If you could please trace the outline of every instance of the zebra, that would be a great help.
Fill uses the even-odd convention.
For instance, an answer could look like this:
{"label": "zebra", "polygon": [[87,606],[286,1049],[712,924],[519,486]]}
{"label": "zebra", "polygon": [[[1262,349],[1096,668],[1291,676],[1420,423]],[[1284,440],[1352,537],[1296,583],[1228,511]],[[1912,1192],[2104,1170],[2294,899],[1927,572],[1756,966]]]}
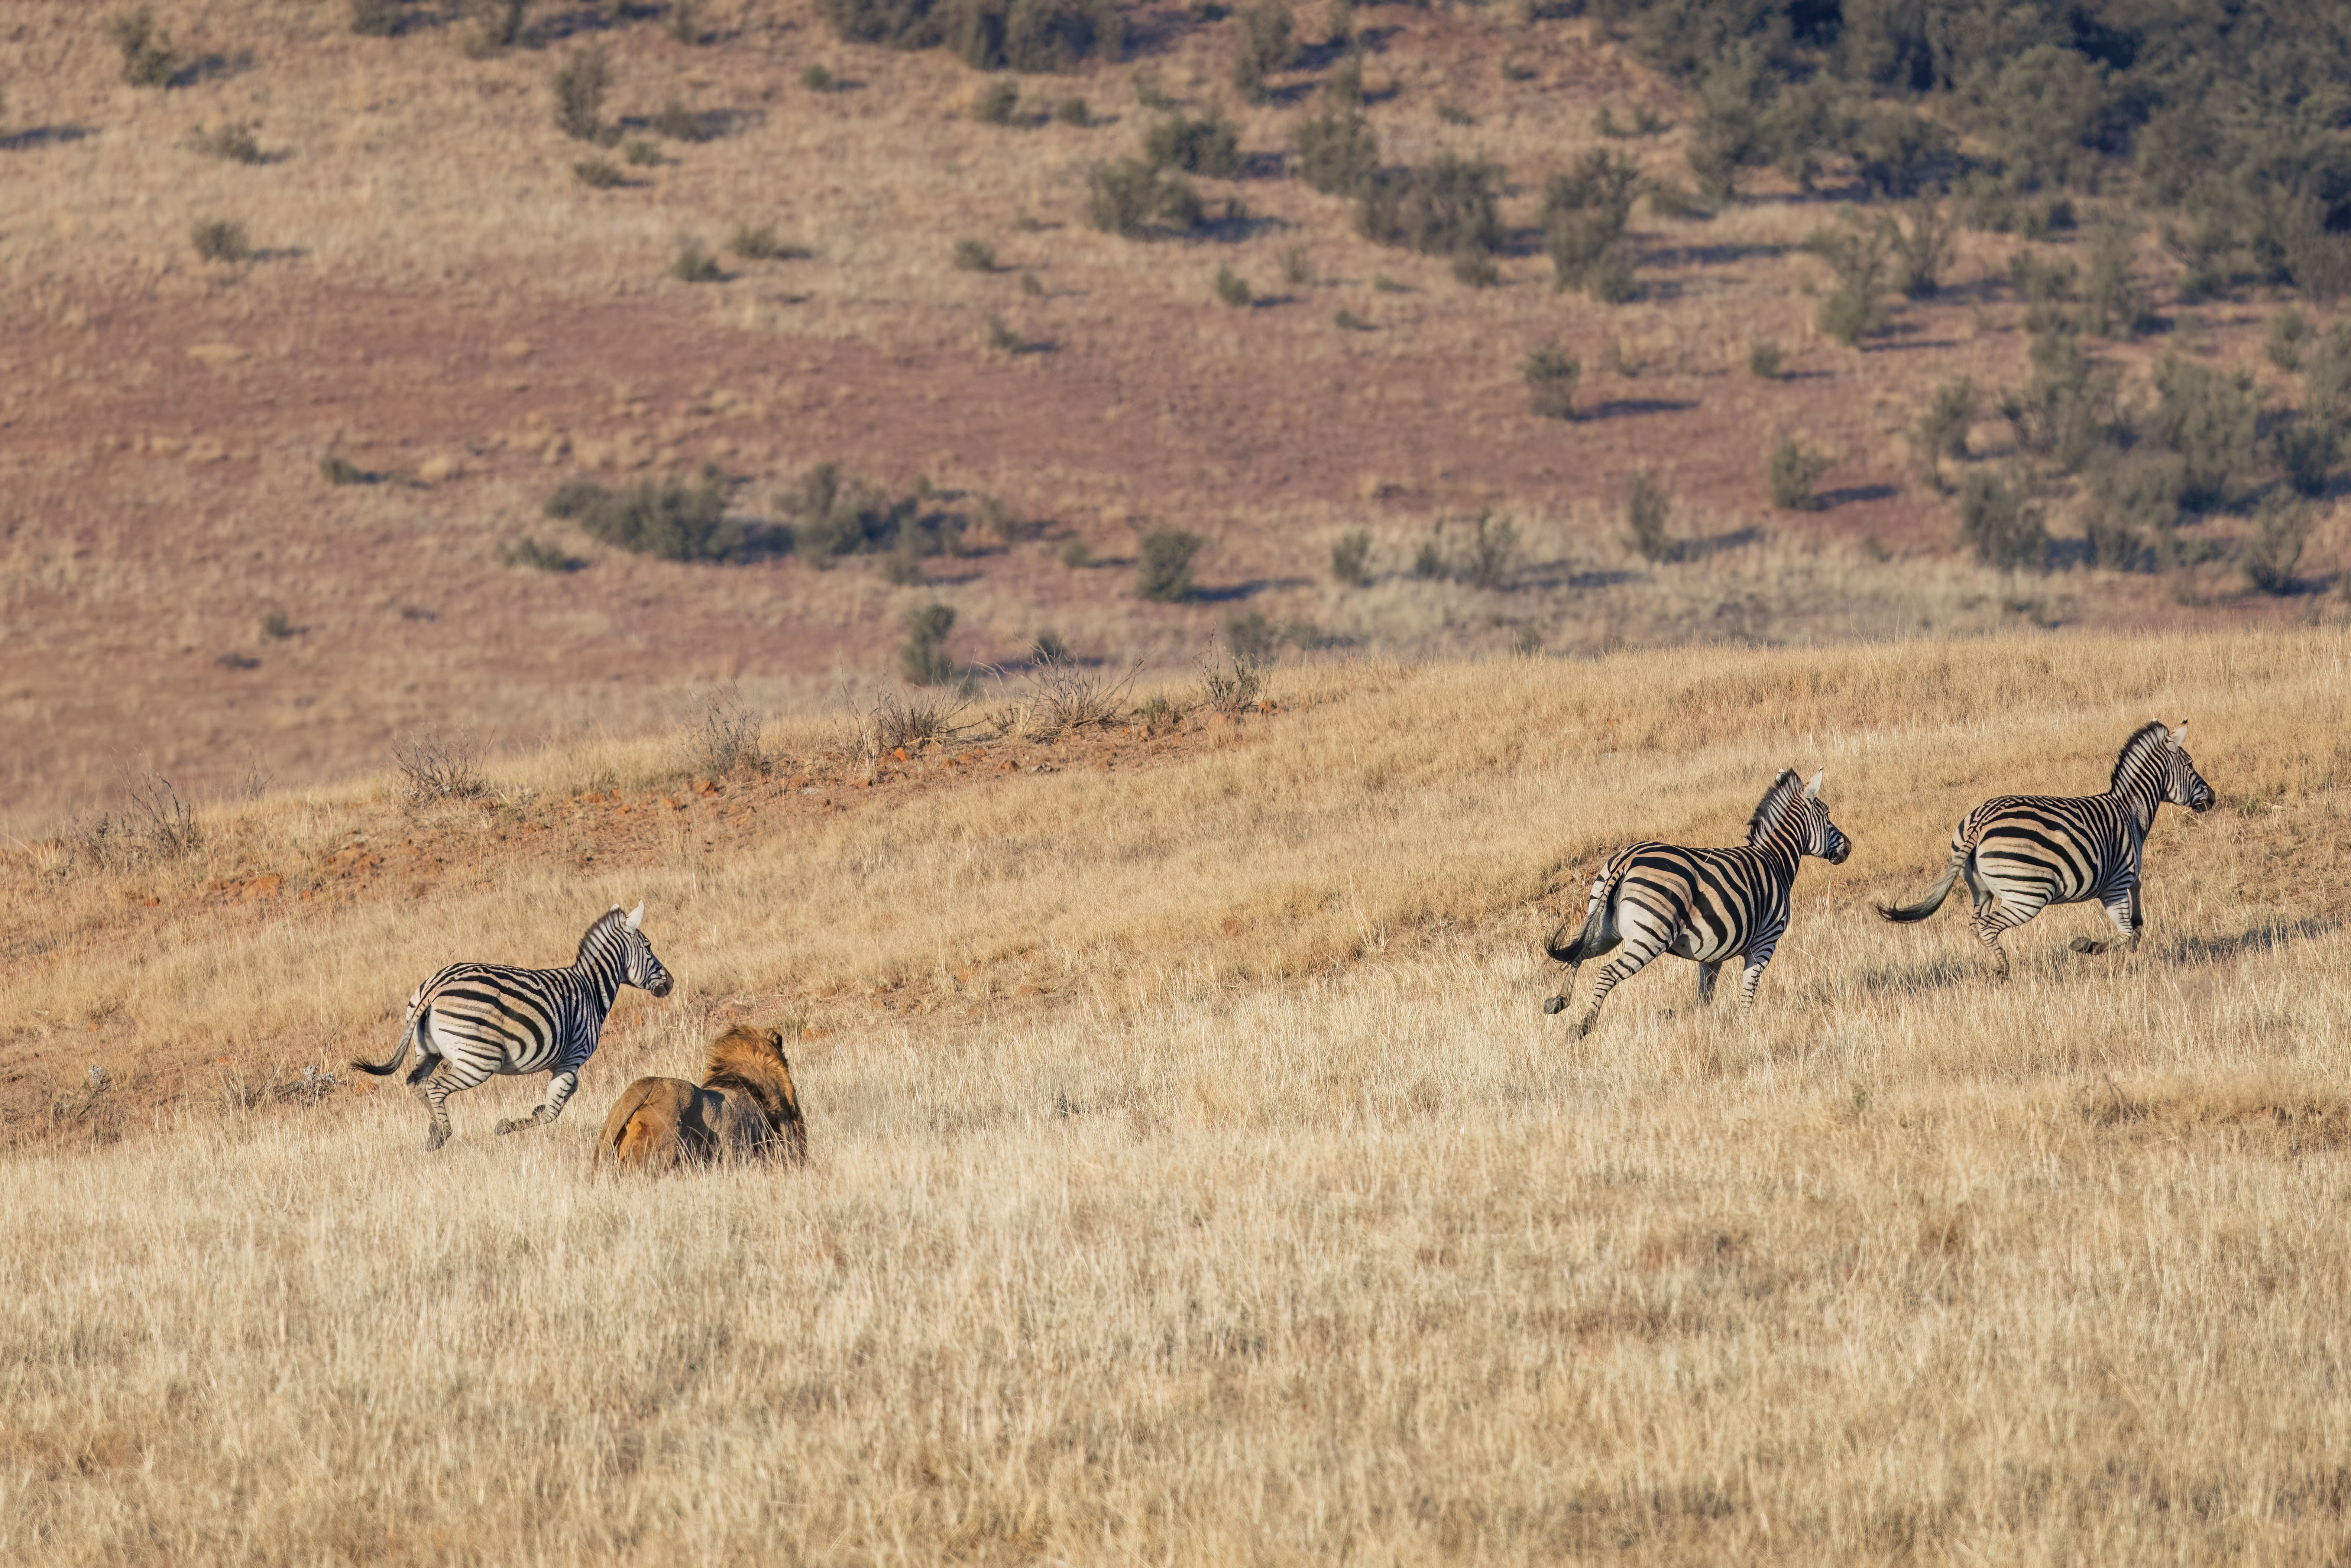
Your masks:
{"label": "zebra", "polygon": [[[1820,800],[1822,772],[1801,783],[1795,769],[1781,771],[1750,818],[1747,845],[1732,848],[1687,848],[1654,841],[1638,842],[1608,856],[1592,883],[1586,920],[1579,935],[1562,948],[1556,931],[1544,946],[1550,956],[1573,968],[1624,944],[1624,954],[1603,969],[1575,1036],[1588,1035],[1610,990],[1665,951],[1698,963],[1698,1002],[1710,1004],[1719,967],[1734,954],[1745,959],[1740,986],[1741,1005],[1751,1009],[1760,979],[1790,918],[1791,891],[1802,857],[1810,853],[1841,865],[1853,847]],[[1546,1015],[1562,1011],[1569,1000],[1563,993],[1544,1001]]]}
{"label": "zebra", "polygon": [[625,915],[617,904],[587,928],[572,965],[566,968],[536,969],[461,963],[444,967],[411,995],[398,1050],[381,1066],[354,1059],[351,1065],[371,1075],[386,1076],[400,1066],[413,1040],[421,1057],[404,1082],[433,1114],[426,1150],[439,1149],[451,1135],[445,1100],[497,1074],[552,1073],[548,1097],[528,1118],[498,1121],[497,1134],[554,1123],[577,1086],[580,1071],[597,1050],[604,1021],[622,984],[635,985],[657,998],[668,996],[674,982],[640,930],[643,902]]}
{"label": "zebra", "polygon": [[1935,914],[1957,881],[1964,876],[1975,907],[1971,928],[1991,952],[1997,984],[2009,978],[2009,962],[1999,940],[2006,930],[2023,925],[2046,905],[2096,900],[2118,933],[2116,942],[2076,937],[2070,947],[2084,955],[2137,948],[2145,928],[2140,890],[2143,843],[2161,804],[2168,801],[2199,813],[2210,810],[2216,800],[2185,749],[2186,720],[2176,730],[2157,720],[2141,727],[2123,744],[2105,794],[2082,797],[2010,795],[1986,800],[1962,817],[1953,835],[1949,862],[1924,899],[1907,906],[1878,905],[1878,914],[1890,922],[1913,923]]}

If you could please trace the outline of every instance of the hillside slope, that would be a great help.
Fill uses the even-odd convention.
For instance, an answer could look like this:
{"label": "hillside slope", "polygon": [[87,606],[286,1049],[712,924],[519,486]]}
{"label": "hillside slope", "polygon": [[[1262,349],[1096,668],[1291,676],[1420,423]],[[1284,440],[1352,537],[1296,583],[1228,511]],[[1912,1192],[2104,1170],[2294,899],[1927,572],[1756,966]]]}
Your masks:
{"label": "hillside slope", "polygon": [[[500,774],[494,805],[409,809],[384,784],[279,796],[204,817],[204,847],[168,866],[111,871],[11,857],[1,998],[14,1196],[0,1228],[0,1552],[18,1560],[706,1561],[783,1552],[811,1561],[1631,1557],[1651,1561],[2325,1556],[2345,1529],[2339,1417],[2351,985],[2342,891],[2351,852],[2351,716],[2340,632],[2166,639],[2076,639],[1327,670],[1286,679],[1242,722],[957,746],[869,765],[841,735],[771,730],[778,770],[695,794],[677,740],[551,752]],[[1752,1013],[1692,1010],[1687,965],[1637,977],[1583,1042],[1538,1009],[1558,976],[1536,947],[1601,851],[1633,835],[1730,841],[1776,767],[1821,767],[1853,860],[1803,869],[1794,921]],[[2095,789],[2121,737],[2150,713],[2183,717],[2220,810],[2163,816],[2148,845],[2147,945],[2124,959],[2066,953],[2095,914],[2052,911],[2011,940],[2018,976],[1996,993],[1959,916],[1893,931],[1867,905],[1924,885],[1964,807],[1999,789]],[[428,1159],[418,1106],[299,1072],[388,1044],[407,987],[455,956],[555,960],[604,902],[638,896],[678,990],[625,1001],[570,1115],[540,1134],[488,1136],[538,1086],[501,1081],[456,1101],[457,1141]],[[595,1183],[585,1159],[602,1107],[634,1072],[691,1071],[700,1040],[737,1018],[786,1024],[816,1152],[810,1169]]]}

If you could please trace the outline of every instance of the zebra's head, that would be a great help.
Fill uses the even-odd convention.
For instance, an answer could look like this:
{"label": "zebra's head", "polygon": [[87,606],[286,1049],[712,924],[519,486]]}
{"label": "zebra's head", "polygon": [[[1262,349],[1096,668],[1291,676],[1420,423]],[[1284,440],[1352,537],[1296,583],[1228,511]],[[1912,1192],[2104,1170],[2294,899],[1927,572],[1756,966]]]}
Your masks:
{"label": "zebra's head", "polygon": [[674,978],[658,958],[640,928],[643,911],[643,901],[624,915],[617,904],[593,926],[581,946],[584,960],[591,945],[601,946],[610,953],[619,980],[643,989],[655,997],[664,997],[673,989]]}
{"label": "zebra's head", "polygon": [[2164,775],[2164,799],[2199,813],[2210,810],[2215,803],[2215,796],[2194,765],[2185,747],[2187,722],[2184,718],[2178,727],[2169,731]]}
{"label": "zebra's head", "polygon": [[1828,810],[1819,798],[1823,774],[1818,771],[1799,789],[1795,769],[1782,770],[1750,818],[1749,843],[1755,848],[1775,841],[1792,846],[1799,855],[1814,855],[1841,865],[1850,854],[1851,841],[1831,820]]}

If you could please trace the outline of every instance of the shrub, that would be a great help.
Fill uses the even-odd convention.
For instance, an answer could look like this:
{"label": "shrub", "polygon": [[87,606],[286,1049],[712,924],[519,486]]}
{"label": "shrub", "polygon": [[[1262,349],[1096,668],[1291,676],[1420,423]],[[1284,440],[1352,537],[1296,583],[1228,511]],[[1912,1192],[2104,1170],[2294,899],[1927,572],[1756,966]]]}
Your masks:
{"label": "shrub", "polygon": [[1292,15],[1283,0],[1260,0],[1259,4],[1245,6],[1238,13],[1232,73],[1235,86],[1247,102],[1260,102],[1265,97],[1265,78],[1270,74],[1287,68],[1295,57]]}
{"label": "shrub", "polygon": [[1332,318],[1333,325],[1342,330],[1353,331],[1371,330],[1371,323],[1346,308],[1343,308],[1335,311]]}
{"label": "shrub", "polygon": [[1357,230],[1375,242],[1435,255],[1451,255],[1466,250],[1491,251],[1499,247],[1502,235],[1496,201],[1501,166],[1463,160],[1447,152],[1428,166],[1375,172],[1358,201]]}
{"label": "shrub", "polygon": [[169,88],[180,66],[169,33],[155,29],[152,9],[142,5],[137,11],[119,14],[109,22],[108,33],[120,51],[123,64],[123,80],[134,86]]}
{"label": "shrub", "polygon": [[2132,277],[2130,267],[2136,252],[2136,231],[2116,223],[2094,226],[2090,235],[2090,267],[2083,287],[2083,328],[2095,337],[2128,340],[2154,324],[2144,296]]}
{"label": "shrub", "polygon": [[1555,271],[1554,287],[1562,291],[1575,287],[1605,302],[1617,302],[1630,296],[1631,258],[1621,245],[1638,184],[1638,170],[1631,161],[1603,150],[1589,152],[1570,171],[1553,173],[1547,181],[1538,217]]}
{"label": "shrub", "polygon": [[672,0],[665,27],[674,41],[689,46],[700,45],[704,40],[705,36],[700,18],[700,0]]}
{"label": "shrub", "polygon": [[1820,504],[1813,487],[1827,470],[1828,458],[1801,446],[1792,437],[1783,440],[1772,455],[1769,473],[1770,496],[1773,506],[1782,509],[1805,511],[1817,509]]}
{"label": "shrub", "polygon": [[2341,432],[2332,424],[2295,419],[2281,427],[2273,439],[2276,455],[2289,486],[2304,497],[2317,497],[2325,494],[2332,469],[2341,457]]}
{"label": "shrub", "polygon": [[1666,529],[1670,507],[1667,497],[1645,472],[1636,471],[1627,478],[1625,497],[1629,543],[1643,559],[1655,564],[1677,559],[1681,552],[1679,542],[1672,538]]}
{"label": "shrub", "polygon": [[478,747],[468,731],[449,732],[434,729],[394,745],[395,766],[406,787],[406,798],[417,801],[478,799],[489,793],[489,785],[481,767]]}
{"label": "shrub", "polygon": [[1571,420],[1575,418],[1573,397],[1581,370],[1580,361],[1553,344],[1538,347],[1520,363],[1520,371],[1529,390],[1529,411],[1541,417]]}
{"label": "shrub", "polygon": [[1123,21],[1114,4],[1101,0],[1090,4],[1061,0],[820,0],[820,7],[841,40],[911,49],[944,47],[977,69],[1009,69],[1032,73],[1066,69],[1088,51],[1115,60],[1123,47]]}
{"label": "shrub", "polygon": [[1071,538],[1063,543],[1057,554],[1057,559],[1062,566],[1071,570],[1083,570],[1092,564],[1091,549],[1082,538]]}
{"label": "shrub", "polygon": [[1010,126],[1017,121],[1019,108],[1019,87],[1014,81],[998,80],[988,87],[977,100],[973,112],[976,119],[983,123],[999,126]]}
{"label": "shrub", "polygon": [[2144,433],[2147,441],[2179,455],[2184,463],[2181,504],[2192,509],[2209,509],[2227,503],[2232,480],[2252,466],[2260,414],[2249,375],[2223,373],[2175,355],[2168,355],[2154,368],[2153,379],[2159,401],[2146,420]]}
{"label": "shrub", "polygon": [[686,283],[705,283],[723,280],[723,275],[716,258],[706,251],[697,236],[681,236],[677,251],[668,270],[673,277]]}
{"label": "shrub", "polygon": [[729,486],[723,472],[707,464],[693,486],[674,477],[662,481],[645,480],[626,490],[609,490],[590,480],[575,480],[559,488],[544,507],[549,516],[571,521],[590,537],[629,551],[677,561],[732,559],[745,545],[743,529],[725,518]]}
{"label": "shrub", "polygon": [[408,0],[350,0],[350,30],[356,35],[372,37],[389,37],[397,33],[405,16]]}
{"label": "shrub", "polygon": [[666,99],[661,111],[652,119],[650,127],[655,134],[669,140],[688,142],[699,142],[710,139],[711,130],[704,117],[690,109],[682,99],[674,96]]}
{"label": "shrub", "polygon": [[877,553],[895,549],[903,535],[911,531],[935,536],[935,525],[926,528],[914,498],[892,499],[877,486],[843,476],[836,465],[823,464],[811,468],[803,477],[799,493],[778,497],[779,509],[793,519],[793,547],[821,569],[841,556],[856,553]]}
{"label": "shrub", "polygon": [[2306,507],[2274,496],[2263,503],[2256,516],[2254,535],[2245,545],[2241,564],[2248,581],[2259,591],[2277,596],[2292,591],[2294,574],[2311,524]]}
{"label": "shrub", "polygon": [[526,534],[519,540],[501,550],[499,558],[502,563],[510,566],[522,566],[552,572],[569,572],[580,569],[587,563],[557,547],[541,544],[531,536]]}
{"label": "shrub", "polygon": [[1261,612],[1254,612],[1227,619],[1223,639],[1237,659],[1260,665],[1280,650],[1280,632]]}
{"label": "shrub", "polygon": [[1081,97],[1070,97],[1060,101],[1053,110],[1053,117],[1058,122],[1079,128],[1089,128],[1094,123],[1087,100]]}
{"label": "shrub", "polygon": [[1026,538],[1031,530],[1030,526],[1015,509],[993,495],[981,497],[975,508],[975,522],[1008,547]]}
{"label": "shrub", "polygon": [[899,673],[907,685],[918,686],[949,685],[956,680],[956,665],[942,646],[955,622],[957,612],[949,605],[934,602],[906,610],[903,622],[908,639],[898,652]]}
{"label": "shrub", "polygon": [[823,64],[812,62],[803,68],[799,81],[805,90],[820,93],[829,93],[834,90],[837,84],[832,73]]}
{"label": "shrub", "polygon": [[603,140],[602,107],[610,78],[610,59],[607,51],[600,46],[573,51],[553,76],[556,125],[572,139],[593,141]]}
{"label": "shrub", "polygon": [[320,474],[330,486],[344,486],[369,483],[373,477],[340,455],[330,454],[320,459]]}
{"label": "shrub", "polygon": [[1144,235],[1155,220],[1183,232],[1196,227],[1202,216],[1200,201],[1195,189],[1178,175],[1165,172],[1143,159],[1126,159],[1113,164],[1097,165],[1089,172],[1088,219],[1101,231],[1134,237]]}
{"label": "shrub", "polygon": [[2089,501],[2084,516],[2085,538],[2093,565],[2121,572],[2137,570],[2147,559],[2151,540],[2158,556],[2169,553],[2168,545],[2179,522],[2182,465],[2176,456],[2159,452],[2143,451],[2110,457],[2089,475]]}
{"label": "shrub", "polygon": [[2010,264],[2009,276],[2011,286],[2023,299],[2034,304],[2064,302],[2073,298],[2078,273],[2071,262],[2060,258],[2043,263],[2028,249],[2020,249]]}
{"label": "shrub", "polygon": [[1219,267],[1214,284],[1216,298],[1229,307],[1246,307],[1251,304],[1253,297],[1249,286],[1228,264]]}
{"label": "shrub", "polygon": [[2298,311],[2289,308],[2270,319],[2264,339],[2264,354],[2271,363],[2282,370],[2289,371],[2298,371],[2302,365],[2304,345],[2310,336],[2308,324]]}
{"label": "shrub", "polygon": [[1315,281],[1315,271],[1304,247],[1292,247],[1284,252],[1280,259],[1282,281],[1290,287],[1305,287],[1312,286]]}
{"label": "shrub", "polygon": [[619,167],[603,159],[589,159],[575,162],[571,168],[577,181],[594,189],[610,189],[622,184],[624,176]]}
{"label": "shrub", "polygon": [[2128,444],[2134,434],[2119,400],[2119,373],[2112,369],[2094,370],[2080,347],[2078,336],[2069,331],[2053,331],[2038,336],[2031,350],[2037,374],[2025,392],[2005,394],[2000,410],[2016,430],[2019,443],[2027,451],[2053,457],[2061,468],[2076,473],[2093,463],[2102,451]]}
{"label": "shrub", "polygon": [[1751,345],[1747,362],[1750,374],[1761,379],[1778,380],[1783,372],[1784,363],[1782,350],[1775,342],[1764,341]]}
{"label": "shrub", "polygon": [[1238,176],[1243,166],[1238,145],[1238,131],[1217,108],[1196,120],[1176,114],[1156,123],[1146,133],[1144,150],[1146,159],[1155,167],[1172,167],[1207,177],[1228,179]]}
{"label": "shrub", "polygon": [[1166,602],[1180,602],[1192,593],[1192,566],[1205,541],[1195,534],[1176,529],[1160,529],[1148,534],[1142,539],[1138,570],[1138,592],[1145,599]]}
{"label": "shrub", "polygon": [[223,219],[201,220],[192,229],[192,245],[202,260],[235,263],[246,259],[252,254],[247,233],[242,223]]}
{"label": "shrub", "polygon": [[1807,240],[1804,246],[1831,266],[1836,286],[1823,298],[1816,318],[1818,328],[1847,347],[1885,326],[1887,317],[1879,297],[1885,284],[1886,236],[1884,228],[1849,228],[1844,231],[1818,229]]}
{"label": "shrub", "polygon": [[727,246],[738,257],[747,260],[781,259],[795,253],[781,241],[776,229],[771,225],[754,227],[744,225],[737,228]]}
{"label": "shrub", "polygon": [[1520,542],[1514,522],[1482,512],[1471,521],[1470,531],[1462,555],[1450,564],[1448,573],[1454,580],[1485,591],[1503,589],[1519,564]]}
{"label": "shrub", "polygon": [[2050,542],[2037,505],[2029,500],[2029,484],[2020,476],[2008,482],[1979,471],[1967,476],[1960,497],[1961,543],[1970,549],[1980,562],[1994,569],[2045,570]]}
{"label": "shrub", "polygon": [[977,240],[967,238],[956,242],[953,256],[954,266],[958,269],[987,273],[994,271],[997,264],[996,255],[991,247]]}
{"label": "shrub", "polygon": [[491,47],[510,47],[521,42],[531,0],[477,0],[475,9],[479,15],[483,41]]}
{"label": "shrub", "polygon": [[1212,637],[1203,657],[1197,664],[1203,685],[1203,705],[1217,712],[1238,713],[1256,703],[1262,686],[1262,670],[1256,660],[1241,655],[1238,650],[1220,658],[1216,642]]}
{"label": "shrub", "polygon": [[684,760],[691,774],[717,780],[740,773],[764,775],[775,765],[762,741],[765,716],[744,701],[738,691],[730,687],[707,694],[684,727]]}
{"label": "shrub", "polygon": [[1334,101],[1327,101],[1320,113],[1300,122],[1293,140],[1300,174],[1312,189],[1325,194],[1357,197],[1367,188],[1377,168],[1378,140],[1361,111]]}
{"label": "shrub", "polygon": [[1334,580],[1346,587],[1360,588],[1368,586],[1371,580],[1372,538],[1368,531],[1359,529],[1344,534],[1332,545],[1331,556],[1331,573]]}
{"label": "shrub", "polygon": [[258,164],[265,158],[250,121],[230,120],[209,132],[199,131],[190,140],[191,149],[209,156],[248,164]]}
{"label": "shrub", "polygon": [[1979,396],[1971,380],[1964,377],[1955,382],[1941,382],[1935,388],[1928,412],[1922,416],[1918,430],[1924,471],[1938,488],[1942,486],[1939,463],[1942,458],[1963,459],[1967,456],[1968,432],[1974,419]]}
{"label": "shrub", "polygon": [[631,140],[623,145],[622,153],[626,162],[633,166],[647,167],[659,166],[664,161],[664,155],[656,143],[649,139],[639,138]]}
{"label": "shrub", "polygon": [[1939,290],[1941,270],[1950,263],[1954,237],[1949,222],[1936,202],[1923,198],[1910,204],[1910,228],[1906,232],[1892,216],[1881,216],[1878,225],[1895,261],[1893,287],[1912,299],[1930,298]]}
{"label": "shrub", "polygon": [[1652,215],[1665,219],[1688,221],[1704,221],[1714,214],[1696,193],[1676,181],[1652,180],[1645,188]]}

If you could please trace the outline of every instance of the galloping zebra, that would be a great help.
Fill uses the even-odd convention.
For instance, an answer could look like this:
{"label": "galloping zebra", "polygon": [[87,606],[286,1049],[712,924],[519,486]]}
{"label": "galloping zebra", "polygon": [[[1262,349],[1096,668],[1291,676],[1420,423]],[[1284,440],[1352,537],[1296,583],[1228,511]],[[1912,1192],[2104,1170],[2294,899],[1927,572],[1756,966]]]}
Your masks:
{"label": "galloping zebra", "polygon": [[659,998],[669,994],[674,981],[639,929],[643,905],[624,914],[616,904],[583,934],[574,963],[567,968],[534,969],[479,964],[455,964],[441,970],[412,995],[398,1051],[381,1066],[353,1060],[358,1070],[381,1077],[396,1070],[415,1040],[421,1058],[404,1082],[433,1114],[426,1149],[438,1150],[451,1135],[445,1100],[497,1074],[517,1075],[546,1071],[553,1074],[546,1101],[526,1120],[500,1120],[494,1130],[499,1134],[554,1122],[577,1086],[580,1071],[599,1047],[601,1028],[622,984],[634,985]]}
{"label": "galloping zebra", "polygon": [[[1780,773],[1753,812],[1745,847],[1714,849],[1680,847],[1650,841],[1634,844],[1608,857],[1592,884],[1586,921],[1577,937],[1564,948],[1557,945],[1557,932],[1545,946],[1548,955],[1571,969],[1624,943],[1625,952],[1600,972],[1590,1007],[1577,1029],[1578,1039],[1591,1031],[1608,992],[1664,951],[1699,963],[1698,1000],[1710,1003],[1719,967],[1734,954],[1746,960],[1740,988],[1742,1004],[1751,1008],[1758,984],[1790,917],[1790,894],[1802,855],[1812,854],[1842,864],[1852,846],[1819,800],[1822,774],[1801,785],[1794,769]],[[1568,1004],[1564,994],[1545,1000],[1545,1014],[1557,1013]]]}
{"label": "galloping zebra", "polygon": [[2161,803],[2168,801],[2200,813],[2210,809],[2215,799],[2185,749],[2185,721],[2175,730],[2154,721],[2137,730],[2121,747],[2106,794],[2084,797],[2004,795],[1981,803],[1961,818],[1953,836],[1949,863],[1923,900],[1909,906],[1878,906],[1886,920],[1909,924],[1934,915],[1958,879],[1964,876],[1975,906],[1973,932],[1992,952],[1996,982],[2007,979],[2010,967],[1999,941],[2004,931],[2026,923],[2045,905],[2097,900],[2119,934],[2119,944],[2078,937],[2070,946],[2079,953],[2136,948],[2145,929],[2139,885],[2143,843]]}

